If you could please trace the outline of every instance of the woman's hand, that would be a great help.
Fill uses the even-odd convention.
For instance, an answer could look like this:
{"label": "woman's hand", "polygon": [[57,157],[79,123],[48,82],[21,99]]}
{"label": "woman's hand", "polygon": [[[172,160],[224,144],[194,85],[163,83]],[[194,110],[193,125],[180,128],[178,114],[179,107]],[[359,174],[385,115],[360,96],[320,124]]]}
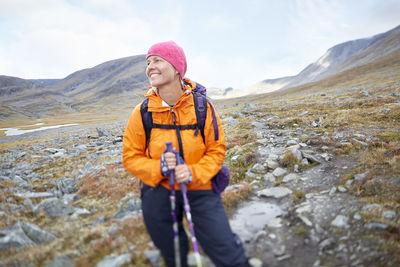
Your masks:
{"label": "woman's hand", "polygon": [[175,179],[177,183],[186,183],[191,182],[192,178],[191,176],[191,172],[188,166],[184,163],[184,164],[177,165],[175,168]]}
{"label": "woman's hand", "polygon": [[165,152],[164,154],[165,160],[168,166],[169,171],[170,170],[174,170],[176,166],[176,157],[175,153],[171,152]]}

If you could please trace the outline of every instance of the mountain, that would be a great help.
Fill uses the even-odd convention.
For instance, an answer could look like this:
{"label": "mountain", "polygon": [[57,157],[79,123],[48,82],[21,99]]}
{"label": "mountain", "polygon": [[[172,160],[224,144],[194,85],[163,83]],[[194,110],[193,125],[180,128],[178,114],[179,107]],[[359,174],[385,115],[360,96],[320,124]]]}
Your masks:
{"label": "mountain", "polygon": [[48,79],[26,80],[15,77],[5,76],[0,76],[0,121],[6,121],[20,119],[30,119],[67,113],[78,113],[85,112],[89,113],[108,112],[118,112],[118,110],[131,109],[142,100],[145,89],[149,86],[147,78],[144,72],[146,66],[145,55],[138,55],[105,62],[92,68],[85,69],[75,72],[63,79],[55,80]]}
{"label": "mountain", "polygon": [[251,93],[265,93],[284,88],[288,88],[316,81],[350,69],[362,65],[372,62],[393,52],[400,49],[400,26],[384,33],[378,34],[368,38],[359,39],[346,42],[337,45],[331,48],[315,62],[309,65],[297,75],[275,79],[270,79],[262,81],[253,86],[249,91]]}

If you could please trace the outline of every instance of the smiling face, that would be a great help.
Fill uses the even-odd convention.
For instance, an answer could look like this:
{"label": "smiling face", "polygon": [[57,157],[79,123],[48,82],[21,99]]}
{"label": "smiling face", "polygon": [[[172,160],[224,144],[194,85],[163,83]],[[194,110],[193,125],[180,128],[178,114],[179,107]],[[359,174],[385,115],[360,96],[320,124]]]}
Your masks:
{"label": "smiling face", "polygon": [[174,82],[178,79],[179,81],[179,77],[178,73],[175,69],[169,62],[162,58],[158,56],[151,56],[147,58],[147,63],[146,74],[149,80],[150,84],[154,87],[160,88],[160,87],[172,84]]}

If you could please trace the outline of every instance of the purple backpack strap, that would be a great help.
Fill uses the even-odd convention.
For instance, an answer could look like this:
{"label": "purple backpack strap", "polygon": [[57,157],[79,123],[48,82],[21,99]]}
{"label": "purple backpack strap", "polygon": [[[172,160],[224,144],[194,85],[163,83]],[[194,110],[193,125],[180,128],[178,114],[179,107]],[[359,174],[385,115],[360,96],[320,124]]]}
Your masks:
{"label": "purple backpack strap", "polygon": [[[196,91],[193,91],[194,102],[195,106],[196,115],[199,131],[200,129],[204,142],[205,140],[204,129],[206,117],[207,115],[207,103],[209,103],[211,107],[213,120],[214,134],[215,140],[216,142],[219,138],[219,133],[217,121],[215,111],[213,106],[211,102],[205,96],[200,93]],[[199,133],[196,131],[195,136]]]}

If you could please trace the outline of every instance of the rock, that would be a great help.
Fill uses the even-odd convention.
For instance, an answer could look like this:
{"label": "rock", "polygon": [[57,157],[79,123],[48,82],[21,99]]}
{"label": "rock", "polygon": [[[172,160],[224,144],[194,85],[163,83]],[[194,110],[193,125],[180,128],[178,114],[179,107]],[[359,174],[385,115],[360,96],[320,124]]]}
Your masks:
{"label": "rock", "polygon": [[127,264],[131,261],[131,258],[130,253],[126,253],[118,256],[107,256],[104,258],[98,263],[97,263],[96,267],[117,267]]}
{"label": "rock", "polygon": [[232,162],[238,162],[238,160],[240,156],[241,155],[234,155],[231,159]]}
{"label": "rock", "polygon": [[383,214],[382,214],[385,219],[389,219],[390,220],[395,218],[396,216],[396,212],[391,210],[387,210],[389,211],[384,211]]}
{"label": "rock", "polygon": [[282,198],[287,196],[293,192],[289,189],[285,187],[273,187],[271,188],[267,188],[258,192],[257,195],[260,197],[265,197],[278,198]]}
{"label": "rock", "polygon": [[303,152],[302,153],[304,158],[307,158],[310,162],[315,163],[321,164],[322,162],[319,160],[314,156],[310,154]]}
{"label": "rock", "polygon": [[54,196],[54,194],[47,192],[26,192],[22,193],[16,193],[15,195],[19,197],[27,199],[34,198],[53,198]]}
{"label": "rock", "polygon": [[295,173],[291,173],[285,176],[284,177],[282,181],[285,183],[293,181],[298,179],[298,177]]}
{"label": "rock", "polygon": [[347,228],[349,227],[348,222],[348,217],[343,215],[337,215],[336,217],[331,223],[332,226],[340,228]]}
{"label": "rock", "polygon": [[319,246],[318,247],[320,251],[323,251],[330,248],[335,244],[335,240],[332,238],[328,238],[324,240],[319,244]]}
{"label": "rock", "polygon": [[143,252],[145,253],[144,254],[147,259],[153,267],[156,267],[161,266],[161,254],[159,250],[147,250]]}
{"label": "rock", "polygon": [[303,158],[301,162],[301,165],[304,166],[308,166],[309,165],[309,161],[305,158]]}
{"label": "rock", "polygon": [[0,232],[0,250],[2,250],[17,246],[31,246],[36,244],[25,234],[25,233],[21,225],[22,224],[18,222],[13,225],[13,226],[1,229]]}
{"label": "rock", "polygon": [[362,209],[362,211],[371,211],[375,209],[382,209],[382,206],[380,204],[372,203],[374,204],[369,204],[365,205]]}
{"label": "rock", "polygon": [[279,167],[279,163],[277,161],[269,159],[267,159],[266,162],[267,167],[270,169],[274,170]]}
{"label": "rock", "polygon": [[140,199],[134,197],[130,199],[123,204],[114,215],[113,218],[117,219],[121,219],[125,217],[125,216],[132,215],[132,214],[141,210],[141,206],[142,204]]}
{"label": "rock", "polygon": [[99,137],[104,137],[102,136],[108,137],[112,137],[112,135],[107,131],[98,127],[96,127],[97,132]]}
{"label": "rock", "polygon": [[292,139],[288,141],[286,145],[289,146],[298,145],[297,141]]}
{"label": "rock", "polygon": [[281,177],[287,174],[287,170],[286,170],[282,168],[279,167],[275,169],[272,173],[275,177]]}
{"label": "rock", "polygon": [[268,173],[264,175],[264,181],[268,182],[275,183],[276,179],[276,177],[270,173]]}
{"label": "rock", "polygon": [[305,111],[296,115],[299,116],[304,116],[308,114],[309,112],[310,111]]}
{"label": "rock", "polygon": [[250,266],[255,267],[262,267],[263,265],[262,266],[262,261],[260,259],[253,257],[251,258],[250,258],[249,262]]}
{"label": "rock", "polygon": [[364,89],[363,88],[362,92],[361,92],[364,97],[369,97],[370,96],[368,91]]}
{"label": "rock", "polygon": [[329,192],[330,197],[331,196],[335,194],[337,190],[337,188],[336,187],[332,187]]}
{"label": "rock", "polygon": [[50,242],[54,240],[55,236],[52,234],[41,229],[37,226],[33,224],[29,223],[23,223],[25,222],[21,223],[21,226],[25,233],[31,240],[37,244],[42,244]]}
{"label": "rock", "polygon": [[357,143],[363,146],[364,147],[368,147],[368,143],[358,140],[354,138],[352,140],[356,143]]}
{"label": "rock", "polygon": [[108,232],[110,235],[114,235],[117,234],[120,228],[119,228],[118,224],[114,223],[109,227]]}
{"label": "rock", "polygon": [[46,267],[74,267],[74,264],[70,257],[65,255],[59,255],[55,256],[52,262],[47,264],[46,263]]}
{"label": "rock", "polygon": [[232,127],[236,126],[239,122],[237,120],[232,117],[228,117],[226,118],[222,121],[228,125],[225,126]]}
{"label": "rock", "polygon": [[33,213],[37,214],[38,213],[42,210],[44,210],[45,211],[47,216],[50,217],[64,217],[73,213],[74,209],[64,203],[59,199],[55,198],[50,198],[48,199],[43,200],[33,209]]}
{"label": "rock", "polygon": [[367,177],[365,176],[367,176],[369,172],[368,171],[361,174],[358,174],[354,175],[354,180],[357,181],[361,180],[365,178]]}
{"label": "rock", "polygon": [[278,217],[274,218],[268,221],[267,226],[271,228],[279,228],[283,226],[282,221],[282,219]]}
{"label": "rock", "polygon": [[279,158],[279,156],[275,154],[271,153],[268,155],[268,160],[270,160],[277,161]]}
{"label": "rock", "polygon": [[57,182],[58,189],[64,194],[71,194],[75,192],[76,191],[75,188],[76,183],[75,179],[71,178],[63,178],[60,180],[55,181]]}
{"label": "rock", "polygon": [[276,116],[272,116],[274,117],[267,118],[266,121],[267,122],[272,121],[270,120],[280,119],[280,117]]}
{"label": "rock", "polygon": [[247,179],[256,179],[257,177],[257,175],[249,170],[245,173],[246,180]]}
{"label": "rock", "polygon": [[302,220],[304,224],[310,227],[312,227],[313,224],[312,223],[305,215],[299,214],[298,217]]}
{"label": "rock", "polygon": [[276,257],[281,256],[285,254],[286,248],[284,245],[279,245],[281,246],[276,246],[272,251],[273,253]]}
{"label": "rock", "polygon": [[78,217],[82,215],[87,215],[92,213],[86,209],[77,208],[71,216],[70,218],[71,220],[75,220],[79,218]]}
{"label": "rock", "polygon": [[321,153],[321,157],[326,161],[330,161],[331,160],[331,156],[327,153],[323,153],[322,155]]}
{"label": "rock", "polygon": [[300,145],[293,145],[289,147],[288,147],[285,152],[285,153],[290,152],[291,152],[296,159],[300,161],[304,158],[303,157],[302,152],[298,149],[300,149]]}
{"label": "rock", "polygon": [[260,174],[265,174],[266,172],[266,170],[264,166],[258,163],[257,163],[249,170],[253,173]]}
{"label": "rock", "polygon": [[348,191],[347,188],[341,185],[339,186],[337,187],[339,188],[337,188],[340,193],[344,193]]}
{"label": "rock", "polygon": [[364,227],[370,230],[383,230],[387,229],[388,225],[383,223],[380,223],[372,222],[370,223],[366,223]]}

